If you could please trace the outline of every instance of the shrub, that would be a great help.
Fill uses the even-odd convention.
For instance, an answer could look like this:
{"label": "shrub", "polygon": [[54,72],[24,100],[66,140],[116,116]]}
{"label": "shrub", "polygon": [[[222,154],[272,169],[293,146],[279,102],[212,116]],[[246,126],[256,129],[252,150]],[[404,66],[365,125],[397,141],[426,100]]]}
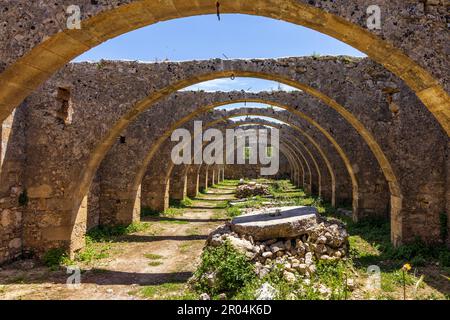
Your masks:
{"label": "shrub", "polygon": [[271,189],[272,193],[276,192],[277,193],[285,192],[289,190],[289,185],[288,181],[284,180],[280,180],[272,183]]}
{"label": "shrub", "polygon": [[193,205],[193,201],[188,197],[185,197],[184,199],[180,201],[181,206],[184,207],[188,207]]}
{"label": "shrub", "polygon": [[67,264],[70,260],[65,249],[61,248],[54,248],[49,250],[44,254],[43,261],[45,265],[53,270],[55,270],[60,266]]}
{"label": "shrub", "polygon": [[226,212],[227,216],[231,217],[235,217],[240,215],[241,213],[240,209],[237,207],[233,206],[226,208]]}
{"label": "shrub", "polygon": [[[244,255],[236,251],[228,241],[222,245],[217,247],[208,247],[202,254],[202,258],[200,266],[193,277],[197,280],[194,288],[200,292],[205,292],[214,296],[220,293],[227,293],[228,296],[235,294],[241,288],[250,282],[256,279],[256,274],[254,271],[253,266]],[[204,276],[208,274],[215,274],[213,284]]]}

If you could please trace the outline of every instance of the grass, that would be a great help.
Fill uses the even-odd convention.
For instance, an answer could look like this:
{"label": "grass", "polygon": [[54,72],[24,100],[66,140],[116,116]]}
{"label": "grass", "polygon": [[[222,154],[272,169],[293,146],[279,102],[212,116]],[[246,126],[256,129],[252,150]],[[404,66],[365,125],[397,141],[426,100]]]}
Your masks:
{"label": "grass", "polygon": [[156,254],[148,253],[150,254],[145,254],[144,257],[150,260],[156,260],[163,259],[164,257],[160,255]]}
{"label": "grass", "polygon": [[191,236],[197,236],[201,235],[201,231],[199,227],[194,226],[189,228],[186,231],[186,235]]}
{"label": "grass", "polygon": [[86,244],[84,248],[75,255],[75,259],[71,260],[64,248],[56,248],[48,250],[43,257],[43,263],[53,271],[57,270],[62,266],[67,266],[78,262],[91,263],[95,261],[107,258],[110,256],[111,242],[117,237],[147,230],[152,226],[148,223],[134,223],[127,226],[122,225],[113,227],[100,226],[89,231],[86,236]]}
{"label": "grass", "polygon": [[226,209],[226,212],[227,216],[232,218],[237,216],[241,215],[241,210],[237,207],[235,206],[231,206]]}
{"label": "grass", "polygon": [[121,225],[113,227],[105,226],[100,226],[91,230],[87,234],[87,239],[93,242],[106,242],[110,241],[114,238],[120,236],[126,235],[138,232],[147,231],[151,226],[149,223],[142,222],[138,223],[133,223],[129,225],[125,226],[126,225]]}
{"label": "grass", "polygon": [[163,221],[159,221],[159,223],[166,224],[176,224],[180,225],[189,224],[189,221],[183,220],[161,220]]}
{"label": "grass", "polygon": [[[138,291],[137,294],[144,297],[148,299],[155,299],[162,300],[160,299],[171,300],[198,300],[198,295],[190,290],[184,283],[163,283],[165,284],[147,286]],[[130,294],[136,294],[135,292]]]}
{"label": "grass", "polygon": [[[321,262],[317,264],[317,271],[311,279],[311,283],[307,284],[301,279],[294,283],[287,283],[278,271],[274,270],[263,279],[254,278],[242,284],[230,297],[234,299],[254,299],[256,291],[264,282],[268,282],[278,290],[277,299],[349,299],[353,293],[346,287],[346,279],[350,278],[356,282],[356,292],[367,299],[403,299],[403,287],[405,286],[406,298],[435,299],[450,299],[450,292],[441,291],[443,287],[436,286],[436,278],[441,281],[450,281],[450,251],[443,245],[426,245],[418,239],[412,243],[395,248],[390,242],[390,225],[388,220],[379,218],[365,219],[355,223],[348,217],[336,215],[336,210],[319,198],[308,196],[301,189],[296,189],[288,183],[283,182],[276,184],[271,183],[271,192],[274,197],[274,205],[281,205],[287,202],[294,205],[314,206],[323,216],[335,218],[346,224],[349,235],[350,251],[350,256],[347,261],[335,262]],[[365,288],[368,276],[367,268],[372,265],[378,265],[381,271],[380,276],[381,289],[372,291]],[[262,199],[255,199],[227,208],[227,215],[231,217],[240,214],[240,209],[262,205]],[[325,296],[317,290],[317,285],[325,285],[330,291],[329,296]],[[406,263],[410,263],[413,269],[404,275],[400,268]],[[425,273],[430,266],[439,270],[437,275]],[[443,227],[440,235],[444,238],[448,236]],[[441,217],[441,225],[445,219]]]}
{"label": "grass", "polygon": [[182,216],[184,215],[185,210],[186,209],[182,208],[169,207],[169,208],[165,210],[161,216],[169,217]]}

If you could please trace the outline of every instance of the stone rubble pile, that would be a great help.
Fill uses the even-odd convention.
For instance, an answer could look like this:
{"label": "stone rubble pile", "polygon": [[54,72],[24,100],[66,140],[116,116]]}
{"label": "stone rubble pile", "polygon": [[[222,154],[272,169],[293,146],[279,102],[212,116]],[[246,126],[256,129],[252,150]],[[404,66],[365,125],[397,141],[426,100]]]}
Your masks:
{"label": "stone rubble pile", "polygon": [[270,193],[269,188],[267,185],[261,184],[245,184],[237,187],[236,192],[236,197],[240,199],[245,198],[247,198],[255,196],[262,196],[269,195]]}
{"label": "stone rubble pile", "polygon": [[298,276],[309,278],[316,270],[316,262],[320,260],[336,260],[345,259],[348,252],[348,235],[346,229],[339,221],[329,220],[322,219],[317,224],[309,227],[304,234],[294,238],[279,238],[262,241],[255,241],[251,235],[241,235],[233,231],[230,223],[220,227],[211,233],[207,241],[207,246],[215,247],[222,245],[226,240],[238,251],[245,255],[248,259],[254,263],[256,273],[261,279],[276,267],[281,267],[283,272],[283,277],[290,282],[294,282]]}

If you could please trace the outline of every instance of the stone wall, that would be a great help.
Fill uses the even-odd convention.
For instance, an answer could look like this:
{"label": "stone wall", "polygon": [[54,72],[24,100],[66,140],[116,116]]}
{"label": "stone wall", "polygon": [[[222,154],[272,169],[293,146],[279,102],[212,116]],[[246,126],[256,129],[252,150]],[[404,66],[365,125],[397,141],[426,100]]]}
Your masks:
{"label": "stone wall", "polygon": [[[22,194],[21,188],[27,189],[29,201],[23,216],[26,227],[23,231],[25,251],[44,251],[52,247],[82,242],[71,238],[73,234],[81,235],[86,228],[88,208],[128,214],[128,207],[135,207],[140,178],[145,174],[146,165],[158,149],[161,136],[183,119],[187,121],[214,107],[214,102],[228,103],[251,99],[262,99],[287,105],[293,120],[313,137],[326,152],[337,175],[346,176],[349,166],[358,178],[361,193],[386,195],[383,185],[387,182],[392,196],[390,206],[394,209],[393,224],[396,237],[407,241],[418,235],[429,241],[439,238],[439,216],[447,206],[446,183],[448,137],[431,114],[403,82],[377,64],[367,59],[351,59],[347,57],[320,57],[256,60],[220,60],[149,64],[133,62],[112,62],[72,64],[67,66],[27,99],[26,120],[18,122],[24,131],[23,151],[9,170],[7,162],[2,165],[2,172],[22,171],[1,187]],[[243,93],[178,93],[168,96],[183,81],[184,85],[216,77],[223,77],[231,75],[266,75],[272,79],[289,80],[294,85],[303,85],[303,92],[285,93],[260,93],[243,97]],[[97,206],[86,197],[96,174],[98,176],[100,197],[110,200],[110,205],[100,199]],[[139,136],[146,124],[154,124],[147,132],[153,140],[147,140],[153,148],[143,148]],[[14,154],[15,144],[6,146],[5,154]],[[336,146],[341,148],[350,166],[345,165]],[[308,122],[302,114],[318,123],[322,130]],[[185,106],[179,103],[183,95],[187,96]],[[326,168],[317,154],[319,168]],[[17,204],[1,206],[17,209]],[[314,164],[310,163],[311,171],[314,176]],[[136,157],[140,162],[129,162]],[[329,142],[332,137],[337,144]],[[84,215],[86,219],[76,219]]]}
{"label": "stone wall", "polygon": [[[348,0],[332,1],[286,0],[282,2],[275,0],[264,0],[256,5],[243,0],[222,0],[221,7],[222,13],[237,13],[259,15],[279,19],[309,27],[344,41],[366,53],[373,59],[400,76],[416,93],[449,133],[448,114],[448,63],[446,47],[448,41],[447,8],[445,1],[381,0],[377,2],[381,11],[382,24],[379,29],[367,28],[367,8],[374,4],[368,0],[352,1]],[[46,4],[24,0],[5,0],[0,5],[1,18],[0,59],[3,68],[10,67],[0,75],[5,91],[0,101],[0,108],[2,120],[29,94],[66,63],[90,48],[118,35],[159,21],[200,14],[215,14],[216,8],[207,0],[192,2],[184,0],[171,0],[162,2],[129,0],[103,1],[80,0],[76,2],[80,8],[82,22],[79,30],[67,30],[68,15],[65,11],[74,1],[67,0]]]}
{"label": "stone wall", "polygon": [[23,210],[27,202],[27,195],[23,186],[23,173],[26,160],[25,148],[26,138],[25,134],[26,120],[25,105],[23,105],[4,121],[0,127],[1,144],[0,149],[0,263],[18,258],[22,255]]}

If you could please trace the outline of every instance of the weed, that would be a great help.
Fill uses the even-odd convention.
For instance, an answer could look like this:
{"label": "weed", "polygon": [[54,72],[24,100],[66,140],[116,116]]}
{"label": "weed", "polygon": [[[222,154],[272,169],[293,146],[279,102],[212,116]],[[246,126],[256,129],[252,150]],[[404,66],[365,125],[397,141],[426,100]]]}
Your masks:
{"label": "weed", "polygon": [[[201,264],[195,274],[196,281],[195,288],[200,292],[206,292],[212,295],[215,295],[221,293],[226,293],[231,296],[248,283],[254,280],[256,277],[253,266],[244,255],[236,251],[229,242],[225,242],[223,245],[212,248],[208,248],[203,252]],[[208,284],[208,279],[204,276],[211,273],[215,274],[214,286]]]}
{"label": "weed", "polygon": [[163,259],[164,257],[160,255],[156,254],[155,254],[149,253],[151,254],[145,254],[144,257],[150,260],[156,260]]}
{"label": "weed", "polygon": [[226,213],[228,217],[235,217],[241,215],[241,211],[238,207],[234,206],[233,206],[226,208]]}
{"label": "weed", "polygon": [[100,226],[89,231],[87,235],[87,240],[94,242],[106,242],[110,241],[115,237],[143,231],[147,230],[151,225],[147,223],[133,223],[129,225],[121,225],[113,227],[105,226]]}
{"label": "weed", "polygon": [[150,299],[156,299],[179,300],[197,300],[198,298],[197,294],[193,293],[187,288],[185,284],[181,283],[163,283],[165,284],[146,286],[138,292],[143,296]]}
{"label": "weed", "polygon": [[61,248],[54,248],[49,250],[44,254],[43,259],[44,264],[52,270],[54,271],[58,269],[61,266],[66,265],[70,263],[70,260],[67,253],[65,249]]}

